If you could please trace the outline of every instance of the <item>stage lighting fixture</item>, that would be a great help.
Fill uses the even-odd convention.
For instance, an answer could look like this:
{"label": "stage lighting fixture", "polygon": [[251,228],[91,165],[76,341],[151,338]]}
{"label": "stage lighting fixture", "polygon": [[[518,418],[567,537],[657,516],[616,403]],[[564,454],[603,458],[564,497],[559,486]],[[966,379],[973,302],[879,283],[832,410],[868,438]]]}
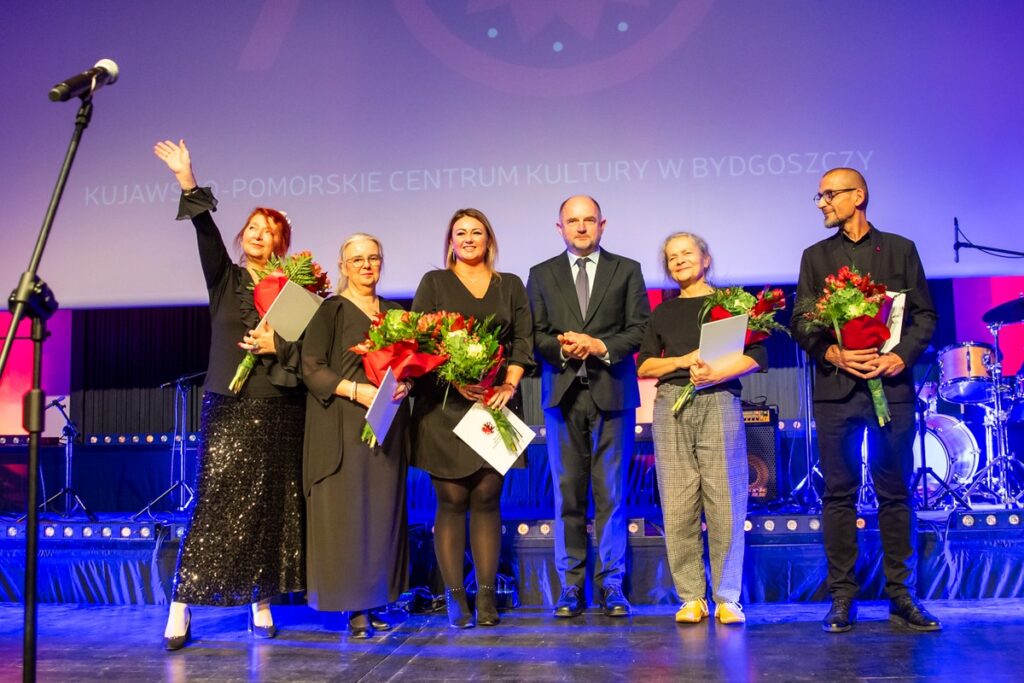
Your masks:
{"label": "stage lighting fixture", "polygon": [[546,523],[542,523],[539,528],[542,535],[546,536],[551,533],[551,528],[550,524]]}
{"label": "stage lighting fixture", "polygon": [[93,445],[98,444],[99,442],[99,438],[94,435],[89,437],[89,443]]}
{"label": "stage lighting fixture", "polygon": [[[175,531],[175,534],[179,539],[184,537],[185,533],[185,527],[183,526],[178,526]],[[504,525],[503,527],[503,533],[504,531]]]}
{"label": "stage lighting fixture", "polygon": [[169,441],[168,436],[165,434],[161,434],[159,438],[160,442],[160,443],[165,444]]}
{"label": "stage lighting fixture", "polygon": [[111,527],[105,526],[101,530],[101,537],[108,538],[112,537],[112,531]]}
{"label": "stage lighting fixture", "polygon": [[971,515],[964,515],[962,518],[962,522],[965,527],[970,528],[974,526],[975,522],[975,518]]}
{"label": "stage lighting fixture", "polygon": [[635,535],[641,530],[637,522],[630,522],[627,527],[628,533],[631,535]]}
{"label": "stage lighting fixture", "polygon": [[197,435],[193,433],[188,435],[188,442],[193,443],[197,442]]}
{"label": "stage lighting fixture", "polygon": [[753,523],[748,519],[744,521],[744,530],[745,532],[749,532],[751,531],[753,527]]}
{"label": "stage lighting fixture", "polygon": [[774,520],[769,519],[764,522],[763,527],[766,531],[772,532],[775,528],[775,524]]}
{"label": "stage lighting fixture", "polygon": [[525,523],[520,523],[517,527],[517,533],[521,536],[525,536],[529,531],[529,526]]}
{"label": "stage lighting fixture", "polygon": [[104,444],[108,444],[112,443],[112,437],[108,435],[103,437],[103,442]]}
{"label": "stage lighting fixture", "polygon": [[862,530],[866,528],[867,524],[866,519],[859,517],[856,520],[856,525],[857,529]]}
{"label": "stage lighting fixture", "polygon": [[1013,526],[1019,526],[1021,520],[1019,514],[1013,513],[1008,516],[1008,523]]}
{"label": "stage lighting fixture", "polygon": [[815,517],[809,520],[808,525],[810,530],[816,532],[820,530],[821,526],[821,522],[819,518]]}
{"label": "stage lighting fixture", "polygon": [[17,527],[13,526],[9,526],[8,528],[7,526],[7,536],[10,537],[16,537],[18,533],[18,531]]}
{"label": "stage lighting fixture", "polygon": [[988,526],[995,526],[998,522],[996,515],[992,514],[986,515],[985,521]]}
{"label": "stage lighting fixture", "polygon": [[797,430],[801,429],[803,423],[799,420],[794,420],[793,425],[793,430]]}
{"label": "stage lighting fixture", "polygon": [[122,444],[122,445],[126,443],[128,438],[124,435],[118,435],[117,439],[117,443]]}
{"label": "stage lighting fixture", "polygon": [[56,533],[55,527],[47,525],[44,529],[44,536],[48,538],[54,537]]}
{"label": "stage lighting fixture", "polygon": [[89,526],[85,526],[82,530],[82,535],[86,538],[90,538],[93,536],[94,532],[93,528]]}
{"label": "stage lighting fixture", "polygon": [[139,535],[144,538],[149,538],[151,535],[151,531],[149,527],[142,527],[139,531]]}
{"label": "stage lighting fixture", "polygon": [[73,537],[74,533],[74,528],[66,525],[63,529],[63,535],[65,538],[69,538]]}
{"label": "stage lighting fixture", "polygon": [[129,538],[131,535],[131,527],[125,526],[120,528],[120,534],[122,538]]}
{"label": "stage lighting fixture", "polygon": [[789,519],[786,523],[786,528],[790,531],[796,531],[798,527],[798,523],[796,519]]}

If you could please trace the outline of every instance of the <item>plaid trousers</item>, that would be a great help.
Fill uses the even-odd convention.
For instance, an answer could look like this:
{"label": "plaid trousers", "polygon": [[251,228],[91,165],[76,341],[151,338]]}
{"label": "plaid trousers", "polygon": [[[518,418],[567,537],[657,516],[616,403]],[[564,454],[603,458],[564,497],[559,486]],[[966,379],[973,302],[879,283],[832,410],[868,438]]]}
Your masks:
{"label": "plaid trousers", "polygon": [[707,527],[712,583],[712,596],[715,602],[738,602],[741,596],[745,522],[749,477],[745,431],[739,398],[724,390],[698,391],[676,417],[671,407],[682,390],[679,386],[663,384],[658,387],[654,404],[653,427],[656,467],[663,513],[668,561],[677,593],[682,602],[707,597],[701,518],[703,512]]}

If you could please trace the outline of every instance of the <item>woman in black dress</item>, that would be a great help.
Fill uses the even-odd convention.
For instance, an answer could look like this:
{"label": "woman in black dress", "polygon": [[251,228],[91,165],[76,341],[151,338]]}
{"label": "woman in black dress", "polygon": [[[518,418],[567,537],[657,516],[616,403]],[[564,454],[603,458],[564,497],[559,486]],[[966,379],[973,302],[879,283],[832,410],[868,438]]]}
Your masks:
{"label": "woman in black dress", "polygon": [[[209,189],[197,187],[186,143],[167,140],[156,144],[153,151],[175,175],[182,189],[178,220],[191,219],[196,230],[201,262],[209,296],[212,334],[201,416],[196,502],[180,548],[164,642],[166,650],[181,649],[191,638],[190,604],[226,606],[247,605],[249,628],[256,637],[272,638],[277,634],[268,603],[273,596],[303,588],[303,505],[301,487],[301,458],[305,399],[298,374],[300,347],[285,341],[270,328],[256,329],[259,321],[251,288],[255,273],[267,264],[271,254],[285,255],[290,243],[290,224],[278,210],[257,208],[234,239],[243,254],[242,265],[233,264],[211,214],[217,203]],[[227,388],[246,349],[257,356],[257,364],[237,396]]]}
{"label": "woman in black dress", "polygon": [[[303,377],[308,389],[303,473],[307,515],[307,600],[314,609],[325,611],[349,611],[349,636],[368,639],[376,628],[386,630],[390,624],[373,616],[370,610],[396,600],[407,584],[409,556],[405,497],[408,443],[408,407],[403,405],[383,442],[372,448],[360,439],[367,411],[378,391],[367,379],[361,357],[349,349],[365,340],[372,318],[382,311],[401,307],[397,303],[378,298],[376,291],[384,255],[378,238],[358,232],[344,242],[339,256],[340,294],[325,301],[306,329],[302,355]],[[402,400],[408,392],[410,383],[400,383],[393,398]]]}
{"label": "woman in black dress", "polygon": [[[744,548],[744,529],[748,492],[748,464],[744,423],[739,396],[742,388],[738,377],[767,366],[767,351],[762,343],[749,344],[737,359],[714,369],[699,357],[703,305],[715,288],[706,280],[712,258],[705,240],[690,233],[674,233],[665,240],[662,253],[664,269],[680,288],[680,297],[666,300],[655,309],[639,353],[638,375],[658,379],[653,421],[656,470],[661,493],[667,555],[676,591],[682,603],[674,618],[677,623],[698,623],[709,616],[700,515],[706,519],[716,620],[725,624],[741,624],[746,621],[740,602]],[[691,381],[700,389],[677,414],[671,409],[682,391]]]}
{"label": "woman in black dress", "polygon": [[501,545],[500,497],[504,478],[452,432],[476,400],[499,409],[514,400],[525,369],[533,366],[532,319],[525,287],[517,275],[494,271],[498,247],[491,224],[483,213],[475,209],[460,209],[451,217],[445,240],[446,269],[428,272],[420,282],[411,308],[418,312],[450,311],[482,320],[493,314],[508,361],[496,380],[492,393],[480,386],[457,386],[451,392],[431,375],[417,383],[413,412],[413,447],[411,464],[430,473],[438,500],[434,530],[435,552],[445,585],[449,622],[458,629],[473,626],[475,620],[469,611],[464,584],[465,526],[469,512],[470,541],[477,585],[476,623],[489,626],[499,624],[495,584]]}

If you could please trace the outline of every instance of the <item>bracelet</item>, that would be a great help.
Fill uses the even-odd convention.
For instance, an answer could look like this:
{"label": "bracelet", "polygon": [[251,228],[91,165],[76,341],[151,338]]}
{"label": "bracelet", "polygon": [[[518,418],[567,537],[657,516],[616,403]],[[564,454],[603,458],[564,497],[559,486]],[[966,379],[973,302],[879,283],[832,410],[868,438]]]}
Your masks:
{"label": "bracelet", "polygon": [[355,401],[355,397],[357,390],[358,386],[356,382],[350,380],[350,387],[349,398],[351,401]]}

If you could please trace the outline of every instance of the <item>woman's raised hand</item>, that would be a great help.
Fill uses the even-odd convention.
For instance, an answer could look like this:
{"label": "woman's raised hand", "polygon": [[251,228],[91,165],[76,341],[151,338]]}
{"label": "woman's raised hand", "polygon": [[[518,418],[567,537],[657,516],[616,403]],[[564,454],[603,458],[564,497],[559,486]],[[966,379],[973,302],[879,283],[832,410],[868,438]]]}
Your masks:
{"label": "woman's raised hand", "polygon": [[189,151],[184,140],[180,139],[178,143],[168,140],[157,142],[154,146],[154,154],[163,161],[174,174],[184,192],[197,186],[193,173]]}

